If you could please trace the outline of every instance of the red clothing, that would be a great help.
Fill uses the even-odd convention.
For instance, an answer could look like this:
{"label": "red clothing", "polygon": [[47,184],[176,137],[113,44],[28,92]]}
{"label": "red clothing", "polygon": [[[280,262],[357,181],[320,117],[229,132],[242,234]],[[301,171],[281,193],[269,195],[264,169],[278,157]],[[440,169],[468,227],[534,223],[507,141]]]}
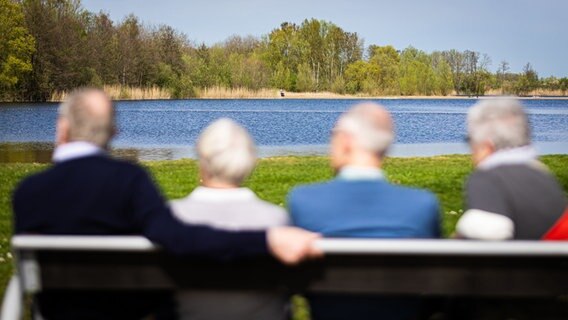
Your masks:
{"label": "red clothing", "polygon": [[564,213],[561,217],[551,229],[544,235],[543,240],[568,240],[568,208],[567,208]]}

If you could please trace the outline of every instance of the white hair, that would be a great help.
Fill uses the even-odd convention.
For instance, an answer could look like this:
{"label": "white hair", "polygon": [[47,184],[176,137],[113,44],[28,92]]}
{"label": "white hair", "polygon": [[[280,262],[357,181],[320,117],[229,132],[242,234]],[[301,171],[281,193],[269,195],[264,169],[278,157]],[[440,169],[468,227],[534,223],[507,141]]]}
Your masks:
{"label": "white hair", "polygon": [[250,175],[254,168],[256,163],[256,149],[253,141],[246,129],[230,119],[222,118],[209,125],[201,134],[198,139],[197,146],[200,168],[212,179],[233,184],[239,185]]}
{"label": "white hair", "polygon": [[338,120],[335,129],[349,133],[355,140],[358,145],[364,149],[380,156],[384,156],[394,140],[394,134],[390,125],[387,129],[383,123],[377,121],[372,116],[371,108],[379,108],[379,105],[369,103],[365,103],[355,107],[342,115]]}
{"label": "white hair", "polygon": [[530,144],[530,129],[527,116],[521,104],[517,99],[509,98],[502,98],[498,99],[485,100],[477,103],[469,110],[467,118],[469,137],[473,144],[479,143],[485,141],[491,141],[496,150],[525,146]]}

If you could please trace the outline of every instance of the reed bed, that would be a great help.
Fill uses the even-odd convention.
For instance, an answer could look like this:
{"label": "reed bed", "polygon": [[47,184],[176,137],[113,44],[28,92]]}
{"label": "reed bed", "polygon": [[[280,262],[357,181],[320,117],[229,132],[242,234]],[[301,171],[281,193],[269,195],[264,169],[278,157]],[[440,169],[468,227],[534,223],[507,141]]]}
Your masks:
{"label": "reed bed", "polygon": [[[135,87],[116,85],[104,85],[103,90],[114,100],[147,100],[170,99],[171,95],[170,91],[167,89],[155,86],[151,87]],[[56,91],[51,96],[51,101],[64,101],[70,92],[68,91]]]}
{"label": "reed bed", "polygon": [[196,94],[197,98],[206,99],[248,99],[252,98],[267,99],[272,99],[280,97],[278,89],[262,89],[254,90],[246,88],[229,88],[218,86],[203,88],[196,90]]}
{"label": "reed bed", "polygon": [[[202,99],[272,99],[281,98],[279,89],[272,89],[266,88],[255,90],[241,87],[239,88],[229,88],[218,86],[204,88],[197,88],[195,91],[195,98]],[[120,85],[104,85],[103,90],[108,93],[113,100],[147,100],[172,99],[172,94],[168,89],[155,86],[151,87],[124,87]],[[347,94],[341,94],[330,92],[286,92],[283,98],[290,99],[363,99],[368,98],[375,99],[379,98],[400,99],[461,99],[466,96],[457,96],[453,91],[450,95],[444,96],[433,95],[429,96],[402,96],[398,95],[392,96],[387,95],[381,96],[362,94],[351,95]],[[567,93],[560,90],[549,90],[537,89],[520,98],[541,97],[564,97],[568,98]],[[57,91],[52,94],[50,101],[63,101],[69,93],[68,91]],[[497,96],[502,95],[501,90],[488,90],[484,96]]]}
{"label": "reed bed", "polygon": [[[537,89],[536,89],[521,97],[568,97],[568,92],[564,92],[560,90]],[[501,89],[490,89],[485,92],[485,95],[489,96],[510,95],[514,95],[512,94],[503,93]]]}

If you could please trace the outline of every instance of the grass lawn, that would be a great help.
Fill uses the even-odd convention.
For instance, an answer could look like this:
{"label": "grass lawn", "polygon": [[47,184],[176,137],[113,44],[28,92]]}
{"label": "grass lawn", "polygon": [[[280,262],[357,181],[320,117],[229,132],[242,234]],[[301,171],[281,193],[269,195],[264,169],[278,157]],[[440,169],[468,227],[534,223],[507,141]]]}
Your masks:
{"label": "grass lawn", "polygon": [[[463,184],[472,167],[469,156],[453,155],[421,158],[392,158],[387,160],[384,168],[390,181],[398,184],[429,189],[437,195],[442,206],[444,236],[452,234],[455,224],[463,210]],[[332,176],[327,157],[279,157],[260,160],[257,168],[246,185],[255,191],[261,198],[279,205],[285,206],[287,192],[295,185],[329,180]],[[20,180],[33,173],[45,169],[49,165],[39,164],[0,164],[0,298],[12,271],[12,264],[9,245],[9,239],[12,233],[11,194]],[[156,161],[142,163],[151,172],[163,193],[169,199],[183,197],[198,185],[197,166],[194,160],[178,160],[174,161]],[[550,168],[568,195],[568,155],[552,155],[541,157],[542,161]]]}

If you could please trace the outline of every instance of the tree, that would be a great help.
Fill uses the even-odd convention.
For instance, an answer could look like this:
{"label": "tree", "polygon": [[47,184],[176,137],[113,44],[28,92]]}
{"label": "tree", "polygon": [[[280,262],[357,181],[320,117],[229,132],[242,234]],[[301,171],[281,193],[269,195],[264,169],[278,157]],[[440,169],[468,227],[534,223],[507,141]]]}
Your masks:
{"label": "tree", "polygon": [[31,61],[32,55],[35,51],[35,41],[25,26],[24,14],[21,5],[17,2],[9,0],[0,0],[0,33],[2,36],[0,43],[0,99],[5,100],[22,99],[22,93],[18,92],[22,85],[26,75],[32,71],[32,66]]}
{"label": "tree", "polygon": [[568,91],[568,77],[564,77],[564,78],[559,79],[559,90],[563,91],[562,92],[562,95],[566,95]]}
{"label": "tree", "polygon": [[380,69],[378,65],[359,60],[347,66],[345,73],[345,88],[347,92],[352,94],[361,92],[370,93],[374,93],[374,92],[378,86],[378,82],[380,75]]}
{"label": "tree", "polygon": [[538,75],[529,62],[524,66],[522,75],[520,76],[515,85],[515,90],[518,95],[527,95],[538,88]]}
{"label": "tree", "polygon": [[298,70],[296,83],[295,90],[302,92],[310,92],[315,90],[317,86],[315,78],[310,67],[305,63],[303,63],[298,66]]}
{"label": "tree", "polygon": [[395,48],[391,46],[370,46],[370,55],[369,62],[378,65],[380,71],[378,83],[378,91],[383,94],[400,94],[399,79],[400,58],[399,54]]}
{"label": "tree", "polygon": [[434,71],[435,81],[435,89],[436,93],[445,96],[449,94],[453,89],[453,84],[452,73],[451,68],[440,52],[435,52],[431,54],[432,62],[432,67]]}
{"label": "tree", "polygon": [[89,64],[96,72],[102,83],[107,84],[118,84],[120,81],[118,73],[115,71],[119,69],[118,62],[118,49],[119,45],[114,24],[108,15],[104,13],[100,13],[92,16],[89,20],[86,28],[88,36],[87,42],[87,46],[91,51],[89,55]]}
{"label": "tree", "polygon": [[272,79],[272,83],[273,87],[286,90],[291,91],[295,89],[295,80],[290,70],[286,67],[282,61],[277,65],[276,69],[273,73]]}
{"label": "tree", "polygon": [[87,43],[87,32],[86,27],[91,16],[88,12],[81,8],[80,1],[44,0],[24,0],[23,6],[27,26],[36,41],[36,49],[32,59],[33,69],[28,82],[28,89],[33,100],[48,100],[54,91],[68,91],[80,86],[89,84],[94,74],[90,66],[91,57]]}
{"label": "tree", "polygon": [[461,94],[464,87],[463,83],[464,79],[465,59],[464,54],[454,49],[448,51],[444,51],[441,53],[444,58],[448,64],[451,70],[452,76],[452,80],[454,87],[454,89],[457,94]]}
{"label": "tree", "polygon": [[432,66],[431,58],[424,52],[411,47],[402,50],[400,64],[400,74],[399,83],[402,96],[403,95],[429,95],[435,92],[435,75]]}

